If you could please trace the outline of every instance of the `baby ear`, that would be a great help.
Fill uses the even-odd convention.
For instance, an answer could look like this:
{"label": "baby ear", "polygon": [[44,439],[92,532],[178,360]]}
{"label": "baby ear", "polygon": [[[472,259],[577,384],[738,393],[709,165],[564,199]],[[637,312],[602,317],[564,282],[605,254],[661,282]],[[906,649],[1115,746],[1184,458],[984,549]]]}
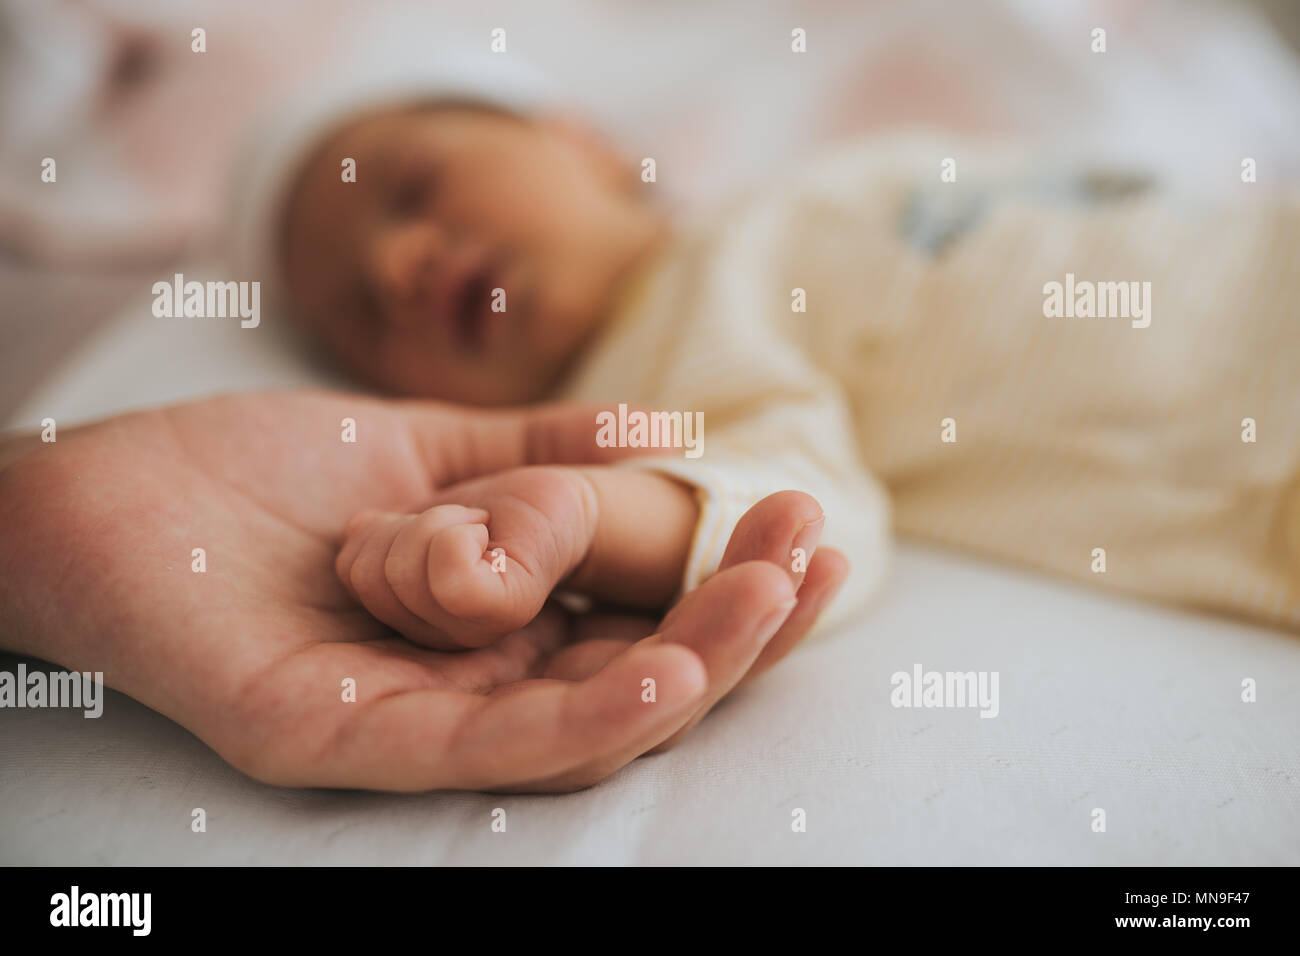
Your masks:
{"label": "baby ear", "polygon": [[542,130],[561,139],[582,156],[592,167],[600,178],[616,191],[633,191],[636,187],[636,164],[631,157],[621,152],[603,131],[576,113],[559,112],[541,115],[534,120]]}

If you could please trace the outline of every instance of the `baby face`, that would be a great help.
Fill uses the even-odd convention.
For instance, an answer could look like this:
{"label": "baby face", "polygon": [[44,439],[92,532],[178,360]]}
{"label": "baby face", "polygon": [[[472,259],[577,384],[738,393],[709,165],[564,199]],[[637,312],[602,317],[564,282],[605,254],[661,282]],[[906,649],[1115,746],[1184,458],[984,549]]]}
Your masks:
{"label": "baby face", "polygon": [[[638,180],[599,144],[564,126],[472,107],[426,106],[372,114],[334,134],[305,165],[289,197],[281,235],[282,263],[293,312],[348,369],[371,384],[396,393],[482,404],[520,403],[541,397],[558,380],[609,309],[621,281],[660,234],[659,216],[637,193]],[[343,159],[356,160],[356,182],[342,181]]]}

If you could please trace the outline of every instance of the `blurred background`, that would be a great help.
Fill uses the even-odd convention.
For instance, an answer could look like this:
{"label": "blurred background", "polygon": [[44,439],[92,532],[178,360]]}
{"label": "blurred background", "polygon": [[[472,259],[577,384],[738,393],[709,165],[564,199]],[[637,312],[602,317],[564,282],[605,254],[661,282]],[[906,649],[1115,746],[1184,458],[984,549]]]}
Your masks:
{"label": "blurred background", "polygon": [[[924,127],[972,137],[1148,162],[1191,189],[1209,191],[1236,186],[1242,156],[1256,158],[1261,184],[1300,184],[1300,4],[1289,0],[889,0],[576,0],[452,3],[321,0],[0,0],[0,422],[9,421],[41,382],[78,349],[91,349],[99,326],[142,302],[150,284],[191,262],[221,259],[233,162],[259,112],[310,84],[328,81],[350,50],[369,47],[405,57],[487,47],[492,28],[505,27],[509,51],[549,78],[560,107],[593,117],[633,156],[656,156],[663,193],[687,207],[779,170],[829,142],[898,127]],[[40,182],[42,158],[57,160],[57,184]],[[791,29],[807,32],[807,54],[790,53]],[[1107,53],[1091,52],[1091,31],[1107,29]],[[191,52],[193,28],[206,30],[206,53]]]}

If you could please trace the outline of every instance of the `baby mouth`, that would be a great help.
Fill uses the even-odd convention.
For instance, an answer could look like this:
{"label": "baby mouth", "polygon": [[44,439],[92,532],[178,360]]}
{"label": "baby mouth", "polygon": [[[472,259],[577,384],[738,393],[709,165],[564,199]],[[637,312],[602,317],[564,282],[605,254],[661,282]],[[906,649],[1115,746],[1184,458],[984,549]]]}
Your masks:
{"label": "baby mouth", "polygon": [[458,345],[472,351],[482,351],[488,345],[488,335],[492,320],[497,314],[492,311],[493,290],[497,287],[490,269],[477,270],[463,281],[457,290],[452,303],[452,326]]}
{"label": "baby mouth", "polygon": [[444,287],[444,295],[439,312],[455,346],[468,353],[482,353],[496,348],[513,323],[506,319],[507,307],[517,312],[528,304],[516,297],[518,275],[516,260],[509,252],[497,251],[466,264]]}

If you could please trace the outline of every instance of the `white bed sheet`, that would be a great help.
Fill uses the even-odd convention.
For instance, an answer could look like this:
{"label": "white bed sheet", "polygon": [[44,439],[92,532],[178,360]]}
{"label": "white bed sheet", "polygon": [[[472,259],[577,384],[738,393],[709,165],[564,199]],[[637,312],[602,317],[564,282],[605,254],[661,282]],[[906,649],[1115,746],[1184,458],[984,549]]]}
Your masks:
{"label": "white bed sheet", "polygon": [[[726,701],[673,752],[638,761],[594,789],[566,796],[398,795],[276,789],[245,779],[179,726],[122,696],[111,693],[98,721],[60,710],[0,710],[0,863],[173,864],[293,863],[612,864],[724,863],[1023,864],[1299,864],[1300,849],[1300,640],[1296,636],[1135,602],[906,543],[875,609],[854,626],[805,647],[777,669]],[[156,320],[142,296],[52,375],[7,424],[33,428],[47,415],[65,425],[130,408],[237,388],[330,381],[297,354],[272,320],[251,331],[230,320]],[[1000,714],[983,720],[975,710],[896,709],[890,705],[890,675],[919,663],[927,670],[999,672]],[[195,807],[207,811],[207,833],[190,832]],[[1258,702],[1241,701],[1241,680],[1257,681]],[[1106,810],[1106,833],[1091,830],[1093,808]],[[794,809],[807,812],[807,833],[792,832]],[[497,807],[507,811],[504,834],[490,828]]]}

